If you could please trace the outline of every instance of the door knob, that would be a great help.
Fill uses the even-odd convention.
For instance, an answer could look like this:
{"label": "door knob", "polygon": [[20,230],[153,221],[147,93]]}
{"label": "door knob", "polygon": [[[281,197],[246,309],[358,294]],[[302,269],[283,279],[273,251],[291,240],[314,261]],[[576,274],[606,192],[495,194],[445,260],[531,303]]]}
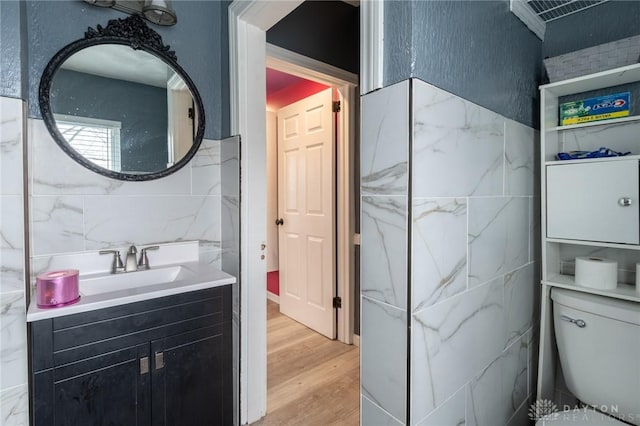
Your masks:
{"label": "door knob", "polygon": [[628,197],[623,197],[618,200],[618,203],[620,206],[627,207],[632,205],[632,199]]}
{"label": "door knob", "polygon": [[281,218],[277,219],[276,218],[275,224],[280,226],[284,224],[284,220]]}

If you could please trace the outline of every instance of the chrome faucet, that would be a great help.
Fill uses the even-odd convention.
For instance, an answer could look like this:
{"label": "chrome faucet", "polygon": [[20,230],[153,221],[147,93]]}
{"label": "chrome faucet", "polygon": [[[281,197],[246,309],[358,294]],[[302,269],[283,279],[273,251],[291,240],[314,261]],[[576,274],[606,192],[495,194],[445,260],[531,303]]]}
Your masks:
{"label": "chrome faucet", "polygon": [[150,269],[149,260],[148,261],[147,251],[150,250],[158,250],[160,246],[156,245],[153,245],[155,246],[148,246],[141,249],[140,257],[137,266],[139,270],[146,270]]}
{"label": "chrome faucet", "polygon": [[102,255],[105,254],[113,254],[113,259],[111,267],[111,274],[115,274],[117,273],[124,272],[125,270],[120,254],[121,253],[117,250],[102,250],[98,253]]}
{"label": "chrome faucet", "polygon": [[124,264],[123,263],[118,250],[102,250],[98,252],[101,254],[113,254],[113,259],[111,269],[111,273],[114,274],[126,272],[134,272],[140,270],[146,270],[150,269],[149,260],[147,254],[147,250],[157,250],[160,248],[158,245],[142,247],[139,259],[136,259],[137,251],[135,245],[131,245],[128,250]]}
{"label": "chrome faucet", "polygon": [[131,245],[128,250],[125,262],[124,271],[125,272],[130,272],[137,271],[138,269],[137,258],[136,260],[137,250],[135,246],[136,245]]}

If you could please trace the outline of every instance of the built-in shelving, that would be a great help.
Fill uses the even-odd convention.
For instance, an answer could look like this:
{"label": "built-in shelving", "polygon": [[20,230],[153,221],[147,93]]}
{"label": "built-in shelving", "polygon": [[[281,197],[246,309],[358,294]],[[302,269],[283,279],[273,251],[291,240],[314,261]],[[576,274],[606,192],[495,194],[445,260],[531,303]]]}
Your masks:
{"label": "built-in shelving", "polygon": [[577,285],[575,282],[575,277],[571,275],[554,274],[550,274],[547,280],[544,280],[543,283],[554,287],[558,287],[592,294],[599,295],[636,302],[640,302],[640,292],[635,291],[635,286],[623,283],[618,283],[617,289],[607,290],[598,289]]}
{"label": "built-in shelving", "polygon": [[594,121],[576,124],[557,126],[546,129],[546,131],[559,131],[574,130],[583,128],[599,126],[608,125],[612,125],[626,123],[640,120],[640,116],[636,115],[626,117],[604,120]]}
{"label": "built-in shelving", "polygon": [[[553,400],[556,393],[556,364],[558,357],[553,328],[553,303],[550,297],[550,290],[555,287],[633,302],[640,308],[640,288],[626,283],[634,281],[635,264],[640,261],[640,245],[606,241],[636,241],[629,236],[638,236],[637,210],[628,210],[621,214],[617,211],[619,199],[611,203],[610,194],[620,192],[620,196],[632,198],[631,209],[638,209],[639,188],[638,181],[640,154],[633,143],[640,131],[640,111],[630,111],[634,116],[562,126],[558,126],[559,108],[563,97],[633,83],[640,82],[640,63],[540,86],[541,94],[541,235],[542,245],[541,314],[537,398]],[[564,275],[559,272],[569,272],[569,268],[563,269],[563,264],[570,264],[578,256],[593,253],[619,261],[619,276],[625,281],[610,291],[577,285],[573,275]],[[618,144],[633,155],[572,160],[556,160],[558,150],[582,149],[591,151],[605,145],[616,148]],[[606,232],[593,232],[595,224],[602,224],[603,220],[610,222]],[[591,127],[596,135],[578,132]],[[584,163],[599,163],[581,167],[572,167]],[[547,238],[548,234],[564,238]],[[554,183],[549,186],[548,178]],[[604,129],[608,136],[602,136]]]}
{"label": "built-in shelving", "polygon": [[545,91],[550,94],[558,97],[616,86],[640,81],[640,64],[634,64],[589,75],[570,79],[540,86],[540,89]]}
{"label": "built-in shelving", "polygon": [[576,159],[570,160],[554,160],[546,161],[544,165],[564,165],[584,163],[590,163],[608,161],[634,160],[640,160],[640,155],[628,155],[626,156],[605,157],[597,158]]}
{"label": "built-in shelving", "polygon": [[576,245],[588,246],[603,247],[614,248],[619,249],[640,251],[640,245],[627,244],[613,243],[593,241],[581,240],[576,240],[553,238],[546,238],[546,242],[551,243],[569,244]]}

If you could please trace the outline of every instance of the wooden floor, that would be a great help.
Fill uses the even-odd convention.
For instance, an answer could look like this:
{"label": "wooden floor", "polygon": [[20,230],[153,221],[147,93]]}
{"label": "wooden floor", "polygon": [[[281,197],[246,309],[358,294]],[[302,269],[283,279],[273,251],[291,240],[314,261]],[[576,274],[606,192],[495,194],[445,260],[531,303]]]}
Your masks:
{"label": "wooden floor", "polygon": [[267,300],[267,343],[268,383],[267,416],[252,425],[275,426],[324,426],[328,425],[355,426],[359,425],[359,347],[330,340],[287,317],[280,314],[278,304]]}

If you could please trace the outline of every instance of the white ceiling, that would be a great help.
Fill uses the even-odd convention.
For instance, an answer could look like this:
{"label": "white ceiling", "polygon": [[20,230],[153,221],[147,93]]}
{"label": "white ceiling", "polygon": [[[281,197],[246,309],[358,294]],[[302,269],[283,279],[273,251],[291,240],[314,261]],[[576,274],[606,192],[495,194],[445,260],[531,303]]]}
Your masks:
{"label": "white ceiling", "polygon": [[103,77],[117,79],[166,88],[168,79],[173,75],[173,70],[161,60],[155,56],[142,50],[136,50],[124,45],[105,44],[88,47],[75,53],[62,64],[61,68],[74,71],[86,73]]}

